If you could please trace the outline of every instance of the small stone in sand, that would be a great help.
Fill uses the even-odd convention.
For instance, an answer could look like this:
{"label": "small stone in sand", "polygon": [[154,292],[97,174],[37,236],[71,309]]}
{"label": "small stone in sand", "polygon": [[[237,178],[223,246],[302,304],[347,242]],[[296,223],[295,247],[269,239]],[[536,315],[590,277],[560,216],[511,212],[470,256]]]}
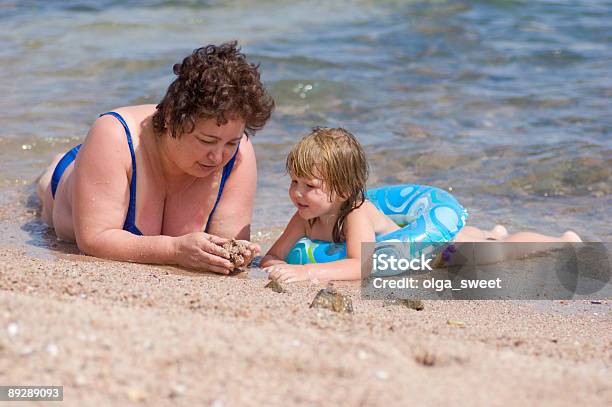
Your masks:
{"label": "small stone in sand", "polygon": [[12,337],[17,335],[19,331],[19,327],[17,323],[10,323],[7,328],[8,334]]}
{"label": "small stone in sand", "polygon": [[277,282],[278,281],[272,280],[265,285],[265,288],[268,288],[277,293],[284,293],[288,292]]}
{"label": "small stone in sand", "polygon": [[184,385],[179,383],[175,383],[171,388],[170,397],[173,398],[184,395],[186,393],[187,387]]}
{"label": "small stone in sand", "polygon": [[144,391],[138,388],[129,388],[127,391],[127,395],[131,402],[141,402],[146,400],[146,395]]}
{"label": "small stone in sand", "polygon": [[245,253],[248,249],[246,244],[244,242],[231,239],[223,245],[223,248],[228,251],[230,256],[230,260],[234,266],[234,271],[244,271],[243,267],[246,267],[245,260]]}
{"label": "small stone in sand", "polygon": [[434,366],[443,366],[448,365],[452,363],[461,365],[467,363],[468,359],[464,356],[456,354],[440,353],[439,352],[420,348],[414,354],[414,360],[421,365],[429,367]]}
{"label": "small stone in sand", "polygon": [[437,358],[435,354],[427,351],[425,350],[419,350],[416,354],[414,358],[416,362],[424,366],[433,366],[437,363]]}
{"label": "small stone in sand", "polygon": [[339,293],[334,288],[324,288],[319,291],[310,305],[310,308],[323,308],[331,310],[335,312],[344,313],[352,313],[353,309],[351,299]]}
{"label": "small stone in sand", "polygon": [[378,370],[380,371],[376,371],[375,374],[376,378],[380,380],[386,380],[389,378],[389,374],[386,371],[382,370]]}
{"label": "small stone in sand", "polygon": [[57,345],[53,343],[49,343],[46,347],[46,352],[53,357],[55,357],[58,355],[59,351],[59,349]]}
{"label": "small stone in sand", "polygon": [[453,320],[449,319],[448,321],[447,319],[447,324],[453,326],[463,328],[465,328],[465,324],[463,321],[457,320]]}
{"label": "small stone in sand", "polygon": [[401,305],[414,310],[420,311],[424,309],[424,303],[420,300],[399,299],[396,299],[392,300],[385,300],[384,303],[385,306],[390,305]]}

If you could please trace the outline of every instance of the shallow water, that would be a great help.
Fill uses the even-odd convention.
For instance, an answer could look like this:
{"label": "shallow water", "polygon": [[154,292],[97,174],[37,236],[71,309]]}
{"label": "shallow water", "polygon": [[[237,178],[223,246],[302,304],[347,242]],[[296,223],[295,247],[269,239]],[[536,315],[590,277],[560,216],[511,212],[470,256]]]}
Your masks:
{"label": "shallow water", "polygon": [[[98,114],[121,105],[157,102],[172,79],[171,67],[195,47],[237,38],[251,59],[260,62],[264,79],[279,105],[269,125],[254,138],[258,158],[259,176],[254,229],[259,231],[282,227],[292,209],[286,194],[288,182],[283,173],[284,158],[291,145],[313,125],[342,126],[354,132],[366,147],[372,167],[371,185],[411,182],[448,187],[469,210],[471,225],[489,227],[498,222],[508,225],[512,231],[523,227],[557,235],[570,227],[589,240],[609,240],[612,235],[612,101],[612,34],[610,1],[413,1],[259,2],[256,9],[247,1],[148,1],[76,0],[53,2],[30,0],[0,4],[0,90],[4,96],[0,101],[0,205],[20,205],[26,212],[30,185],[56,153],[63,152],[81,140]],[[49,241],[48,231],[34,220],[20,228],[34,244]]]}

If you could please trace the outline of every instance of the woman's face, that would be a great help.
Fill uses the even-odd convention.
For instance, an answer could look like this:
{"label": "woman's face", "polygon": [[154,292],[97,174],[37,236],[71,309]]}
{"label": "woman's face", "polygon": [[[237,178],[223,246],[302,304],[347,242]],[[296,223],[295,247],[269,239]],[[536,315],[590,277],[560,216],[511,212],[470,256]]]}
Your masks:
{"label": "woman's face", "polygon": [[216,118],[197,120],[194,130],[190,133],[184,133],[176,139],[168,136],[169,146],[169,155],[177,167],[184,172],[196,177],[206,177],[219,170],[228,162],[234,154],[244,133],[245,123],[242,119],[229,120],[225,125],[217,125]]}

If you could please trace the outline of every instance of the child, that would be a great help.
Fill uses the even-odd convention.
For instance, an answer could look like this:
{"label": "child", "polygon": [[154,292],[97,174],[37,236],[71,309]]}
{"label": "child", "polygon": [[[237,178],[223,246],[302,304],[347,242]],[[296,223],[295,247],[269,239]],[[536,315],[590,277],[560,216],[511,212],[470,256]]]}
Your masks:
{"label": "child", "polygon": [[[261,261],[261,266],[266,268],[270,278],[282,282],[293,282],[307,280],[357,280],[361,278],[361,242],[374,242],[376,235],[389,233],[400,228],[394,222],[365,199],[365,193],[368,170],[365,154],[360,144],[352,134],[341,128],[327,128],[317,127],[293,147],[287,158],[286,168],[291,178],[289,196],[297,210],[281,235]],[[305,236],[311,239],[346,243],[346,259],[325,263],[298,265],[287,264],[284,259],[298,239]],[[474,227],[465,226],[455,237],[455,242],[472,242],[490,240],[513,242],[552,242],[581,241],[574,232],[567,232],[559,238],[551,237],[529,232],[525,232],[509,235],[503,226],[498,225],[488,232]]]}

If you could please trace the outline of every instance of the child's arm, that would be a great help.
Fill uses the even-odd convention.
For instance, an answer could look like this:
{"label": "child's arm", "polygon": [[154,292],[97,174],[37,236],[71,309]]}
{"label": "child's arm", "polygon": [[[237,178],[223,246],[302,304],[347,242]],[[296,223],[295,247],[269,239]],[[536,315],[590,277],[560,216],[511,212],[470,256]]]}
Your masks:
{"label": "child's arm", "polygon": [[277,267],[272,267],[270,278],[283,282],[292,282],[308,280],[360,280],[362,261],[365,262],[371,266],[371,255],[366,256],[366,258],[362,260],[361,245],[362,242],[375,242],[375,233],[371,222],[367,215],[365,208],[359,208],[349,213],[345,222],[347,254],[347,258],[342,260],[326,263],[321,263],[301,265],[290,265],[277,263]]}
{"label": "child's arm", "polygon": [[367,211],[363,207],[352,211],[347,217],[345,221],[345,228],[347,255],[346,259],[326,263],[310,264],[306,265],[306,269],[319,280],[360,280],[362,263],[366,262],[371,265],[371,254],[362,260],[361,246],[363,242],[375,242],[375,233],[371,222],[367,215]]}
{"label": "child's arm", "polygon": [[296,212],[291,219],[282,234],[268,251],[262,259],[260,263],[261,267],[267,267],[279,264],[286,264],[285,258],[297,240],[306,235],[305,232],[304,221],[299,216],[297,212]]}

